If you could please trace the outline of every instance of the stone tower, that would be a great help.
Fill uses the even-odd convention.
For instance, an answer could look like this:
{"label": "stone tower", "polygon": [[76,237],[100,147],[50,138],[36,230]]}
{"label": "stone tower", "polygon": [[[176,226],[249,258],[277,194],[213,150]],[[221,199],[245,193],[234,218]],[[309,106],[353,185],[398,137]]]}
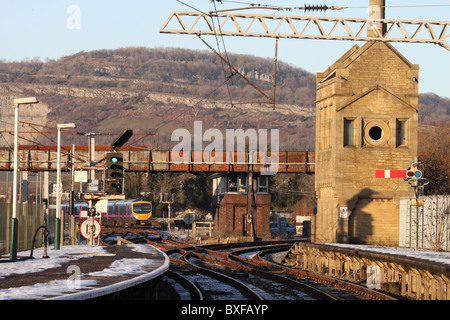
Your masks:
{"label": "stone tower", "polygon": [[385,179],[375,178],[375,170],[399,170],[406,169],[405,162],[413,159],[417,152],[418,106],[418,65],[412,64],[388,42],[366,42],[362,47],[354,46],[323,73],[317,73],[316,128],[316,169],[315,188],[318,199],[317,212],[312,226],[313,240],[320,242],[341,242],[398,245],[399,205],[399,197],[409,196],[409,184],[402,179]]}

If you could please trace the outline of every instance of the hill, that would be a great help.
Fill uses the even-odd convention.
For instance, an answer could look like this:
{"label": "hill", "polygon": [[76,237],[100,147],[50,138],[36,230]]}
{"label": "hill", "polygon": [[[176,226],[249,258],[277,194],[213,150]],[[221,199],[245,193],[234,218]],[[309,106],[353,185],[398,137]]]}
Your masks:
{"label": "hill", "polygon": [[[0,62],[0,105],[5,112],[1,115],[1,131],[11,127],[13,113],[11,105],[14,97],[26,95],[39,97],[40,103],[21,116],[22,121],[53,127],[62,122],[75,122],[80,132],[99,132],[96,144],[109,144],[114,138],[108,135],[132,128],[136,132],[154,134],[141,142],[151,148],[167,149],[174,145],[170,140],[171,133],[178,128],[185,128],[192,132],[194,121],[203,120],[203,128],[234,129],[280,129],[280,150],[314,150],[315,122],[315,75],[282,62],[278,64],[275,111],[266,98],[245,81],[211,52],[163,48],[154,49],[142,48],[121,48],[123,49],[82,52],[55,60],[42,62],[37,60],[11,63]],[[229,54],[230,63],[269,97],[273,97],[273,61],[248,55]],[[433,124],[437,119],[447,121],[450,117],[450,100],[431,94],[425,94],[420,97],[420,124]],[[45,144],[52,144],[45,138],[34,135],[32,139]],[[85,137],[80,136],[75,143],[86,144]],[[5,134],[2,143],[13,141]]]}

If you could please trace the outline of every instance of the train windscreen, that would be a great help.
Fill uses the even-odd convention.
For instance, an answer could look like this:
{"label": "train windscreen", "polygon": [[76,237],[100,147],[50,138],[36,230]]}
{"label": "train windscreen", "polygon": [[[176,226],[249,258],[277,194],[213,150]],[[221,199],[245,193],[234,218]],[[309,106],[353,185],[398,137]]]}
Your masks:
{"label": "train windscreen", "polygon": [[143,213],[150,213],[151,211],[151,203],[145,202],[140,202],[138,203],[134,203],[133,205],[133,209],[134,213],[138,213],[136,214]]}

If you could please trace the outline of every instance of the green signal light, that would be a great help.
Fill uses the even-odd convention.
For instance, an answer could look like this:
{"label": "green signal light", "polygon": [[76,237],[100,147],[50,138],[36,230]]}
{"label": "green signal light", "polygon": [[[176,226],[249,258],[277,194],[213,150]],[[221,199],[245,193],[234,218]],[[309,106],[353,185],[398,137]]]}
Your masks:
{"label": "green signal light", "polygon": [[115,164],[119,162],[117,161],[119,161],[117,157],[112,157],[111,160],[112,163]]}

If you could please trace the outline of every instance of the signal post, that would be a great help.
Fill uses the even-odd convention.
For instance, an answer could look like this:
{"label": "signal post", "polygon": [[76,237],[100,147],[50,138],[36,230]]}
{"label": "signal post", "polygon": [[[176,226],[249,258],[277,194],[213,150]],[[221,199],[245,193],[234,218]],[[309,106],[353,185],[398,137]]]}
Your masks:
{"label": "signal post", "polygon": [[[132,135],[132,130],[127,130],[121,134],[111,145],[112,152],[107,152],[105,159],[105,183],[101,186],[98,181],[91,178],[89,188],[83,194],[83,199],[88,203],[88,237],[89,245],[94,245],[94,231],[93,233],[95,218],[100,218],[100,213],[96,209],[96,204],[101,200],[118,200],[125,199],[123,187],[124,172],[123,159],[123,154],[114,150],[118,149],[127,142]],[[96,185],[94,181],[97,181]]]}
{"label": "signal post", "polygon": [[106,164],[105,168],[106,174],[105,182],[102,187],[98,184],[92,184],[96,180],[91,180],[90,188],[83,193],[83,199],[88,203],[88,229],[89,227],[88,236],[89,245],[94,245],[94,234],[93,230],[94,226],[94,219],[100,217],[100,213],[96,209],[96,204],[101,200],[110,200],[117,199],[115,200],[125,199],[125,195],[123,193],[123,154],[118,152],[111,152],[106,154]]}
{"label": "signal post", "polygon": [[[403,180],[407,181],[413,190],[414,197],[411,201],[411,206],[416,208],[416,221],[420,220],[419,219],[419,207],[423,206],[424,202],[419,199],[420,191],[424,189],[422,188],[429,183],[428,179],[423,177],[422,162],[416,154],[413,160],[409,161],[410,165],[408,169],[404,170],[376,170],[375,177],[378,178],[403,178]],[[416,235],[418,235],[419,229],[419,224],[420,223],[416,222]],[[416,236],[415,248],[418,249],[418,237]]]}
{"label": "signal post", "polygon": [[419,245],[418,246],[419,237],[417,236],[419,233],[419,207],[424,205],[423,200],[420,200],[419,197],[420,190],[423,190],[423,187],[429,183],[429,180],[423,177],[423,169],[421,171],[422,161],[420,161],[418,156],[415,156],[413,161],[411,161],[411,165],[406,172],[406,176],[405,180],[409,183],[414,193],[414,199],[411,200],[411,206],[416,208],[416,236],[415,249],[417,249]]}
{"label": "signal post", "polygon": [[125,194],[115,195],[111,195],[100,193],[91,193],[87,194],[83,194],[83,198],[88,205],[88,237],[87,237],[89,246],[94,244],[94,224],[96,218],[101,218],[101,213],[96,210],[96,205],[99,201],[104,200],[118,200],[125,199]]}
{"label": "signal post", "polygon": [[123,154],[116,152],[111,152],[106,154],[106,193],[111,194],[123,194]]}
{"label": "signal post", "polygon": [[[122,153],[115,152],[111,152],[106,155],[106,166],[105,168],[106,174],[105,182],[102,186],[98,184],[98,180],[90,180],[91,182],[90,187],[83,194],[83,199],[88,203],[88,218],[89,226],[88,238],[90,246],[94,244],[94,235],[93,231],[95,218],[100,218],[100,213],[96,209],[96,204],[101,200],[116,200],[125,199],[125,195],[123,193],[123,157]],[[97,181],[97,184],[94,184],[93,181]]]}

